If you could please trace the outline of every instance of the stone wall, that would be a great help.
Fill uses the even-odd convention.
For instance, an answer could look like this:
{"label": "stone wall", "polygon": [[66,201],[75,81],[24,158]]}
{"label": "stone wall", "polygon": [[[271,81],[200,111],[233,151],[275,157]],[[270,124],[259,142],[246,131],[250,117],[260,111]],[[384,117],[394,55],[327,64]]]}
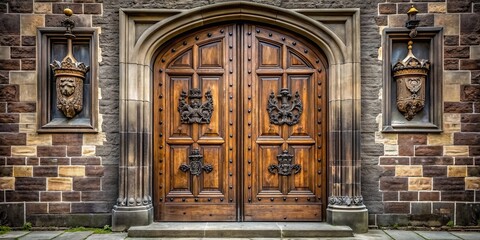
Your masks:
{"label": "stone wall", "polygon": [[[36,226],[102,226],[110,223],[110,212],[117,197],[119,148],[118,124],[119,80],[119,23],[118,8],[191,8],[222,1],[179,0],[175,1],[78,0],[68,3],[52,0],[9,0],[0,2],[0,55],[0,225],[7,224],[20,227],[24,222],[31,222]],[[440,134],[381,134],[382,78],[381,31],[386,27],[403,27],[410,1],[380,0],[345,0],[341,1],[311,0],[260,0],[254,1],[289,9],[300,8],[361,8],[362,142],[362,189],[364,200],[370,215],[370,225],[442,225],[453,219],[457,225],[478,224],[480,204],[480,102],[480,16],[480,3],[462,0],[448,1],[412,1],[420,12],[421,26],[443,26],[445,35],[444,70],[444,132]],[[37,77],[36,72],[36,27],[60,26],[65,5],[74,10],[77,26],[100,27],[99,44],[100,48],[99,67],[99,120],[100,132],[96,134],[36,134]]]}
{"label": "stone wall", "polygon": [[[480,217],[480,130],[480,28],[480,4],[469,1],[426,2],[419,1],[414,5],[420,12],[421,26],[444,26],[443,121],[443,132],[438,134],[383,134],[379,131],[375,133],[375,142],[384,145],[378,163],[380,167],[379,186],[383,207],[369,213],[377,214],[376,218],[371,217],[371,224],[382,225],[401,225],[439,226],[453,223],[457,225],[478,225]],[[407,12],[412,3],[390,2],[378,4],[379,18],[383,19],[379,26],[392,27],[404,27]],[[377,122],[381,122],[382,115],[378,115]]]}

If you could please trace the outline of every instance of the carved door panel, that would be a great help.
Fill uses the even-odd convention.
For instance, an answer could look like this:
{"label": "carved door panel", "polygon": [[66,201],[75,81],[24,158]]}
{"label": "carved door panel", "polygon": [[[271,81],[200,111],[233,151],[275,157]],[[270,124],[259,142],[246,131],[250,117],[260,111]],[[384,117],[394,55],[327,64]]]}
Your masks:
{"label": "carved door panel", "polygon": [[155,63],[155,100],[154,119],[156,126],[154,133],[154,165],[155,219],[170,221],[205,221],[236,220],[236,189],[234,188],[236,176],[234,169],[236,162],[236,129],[233,123],[237,121],[233,106],[237,98],[236,93],[236,61],[232,46],[236,44],[236,34],[234,24],[206,29],[182,38],[170,44],[158,56]]}
{"label": "carved door panel", "polygon": [[262,26],[240,23],[212,27],[190,33],[165,44],[154,62],[154,135],[154,196],[155,220],[170,221],[316,221],[324,220],[325,182],[325,149],[322,145],[325,141],[325,99],[326,59],[306,41],[289,33]]}
{"label": "carved door panel", "polygon": [[324,189],[325,175],[323,171],[325,153],[322,144],[324,140],[324,98],[325,61],[319,53],[308,44],[287,33],[261,26],[245,25],[244,40],[245,57],[243,61],[243,76],[247,86],[244,91],[244,131],[243,141],[246,146],[244,150],[244,219],[248,221],[318,221],[323,219],[323,205],[326,199]]}

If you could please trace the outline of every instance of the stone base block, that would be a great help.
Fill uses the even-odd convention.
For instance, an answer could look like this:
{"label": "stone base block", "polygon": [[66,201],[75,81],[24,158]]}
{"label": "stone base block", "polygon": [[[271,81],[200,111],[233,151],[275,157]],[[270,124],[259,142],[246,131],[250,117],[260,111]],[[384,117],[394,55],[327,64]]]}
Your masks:
{"label": "stone base block", "polygon": [[127,230],[130,226],[143,226],[150,225],[153,221],[153,205],[148,205],[146,206],[134,206],[130,207],[122,206],[114,206],[112,213],[112,231],[123,231]]}
{"label": "stone base block", "polygon": [[356,233],[366,233],[368,230],[368,210],[363,206],[329,206],[327,209],[327,223],[334,225],[345,225],[350,227]]}

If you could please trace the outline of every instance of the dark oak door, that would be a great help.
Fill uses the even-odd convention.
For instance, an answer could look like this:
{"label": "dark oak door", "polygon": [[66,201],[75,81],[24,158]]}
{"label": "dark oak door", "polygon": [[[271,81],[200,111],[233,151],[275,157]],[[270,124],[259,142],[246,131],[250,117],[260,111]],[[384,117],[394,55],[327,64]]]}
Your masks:
{"label": "dark oak door", "polygon": [[325,185],[325,155],[324,142],[326,61],[318,51],[305,41],[289,33],[271,28],[244,23],[216,26],[188,34],[171,42],[160,52],[154,63],[154,185],[155,219],[164,221],[324,221]]}

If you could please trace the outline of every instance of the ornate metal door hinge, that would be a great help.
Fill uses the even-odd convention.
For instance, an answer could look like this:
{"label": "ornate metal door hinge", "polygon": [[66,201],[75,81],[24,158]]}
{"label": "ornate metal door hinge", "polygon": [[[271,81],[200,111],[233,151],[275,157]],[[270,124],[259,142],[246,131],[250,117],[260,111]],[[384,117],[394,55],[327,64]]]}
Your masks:
{"label": "ornate metal door hinge", "polygon": [[189,89],[188,99],[191,101],[189,105],[186,100],[187,96],[186,92],[182,90],[179,100],[178,112],[180,113],[181,123],[185,123],[189,124],[196,123],[210,123],[211,118],[213,110],[213,102],[212,95],[210,90],[205,93],[205,97],[207,101],[202,104],[201,100],[202,98],[201,90],[197,88]]}
{"label": "ornate metal door hinge", "polygon": [[[299,122],[300,117],[303,111],[303,105],[300,98],[298,91],[295,93],[295,97],[291,102],[292,96],[289,90],[285,88],[282,88],[279,95],[275,96],[273,91],[269,96],[267,111],[269,112],[270,123],[278,125],[286,124],[291,126]],[[282,100],[279,107],[278,102],[277,98],[278,99]]]}
{"label": "ornate metal door hinge", "polygon": [[201,175],[202,171],[205,171],[206,173],[210,173],[213,169],[212,165],[209,164],[203,165],[203,155],[201,155],[199,149],[193,149],[190,154],[189,157],[189,165],[185,164],[180,165],[180,170],[184,172],[190,171],[191,175],[195,175],[197,176]]}
{"label": "ornate metal door hinge", "polygon": [[282,154],[277,155],[277,159],[279,163],[278,165],[273,165],[273,164],[268,167],[269,172],[274,174],[276,170],[277,171],[279,175],[287,176],[291,175],[293,170],[294,175],[301,171],[301,166],[298,164],[292,164],[293,159],[293,155],[289,154],[287,150],[284,150]]}

